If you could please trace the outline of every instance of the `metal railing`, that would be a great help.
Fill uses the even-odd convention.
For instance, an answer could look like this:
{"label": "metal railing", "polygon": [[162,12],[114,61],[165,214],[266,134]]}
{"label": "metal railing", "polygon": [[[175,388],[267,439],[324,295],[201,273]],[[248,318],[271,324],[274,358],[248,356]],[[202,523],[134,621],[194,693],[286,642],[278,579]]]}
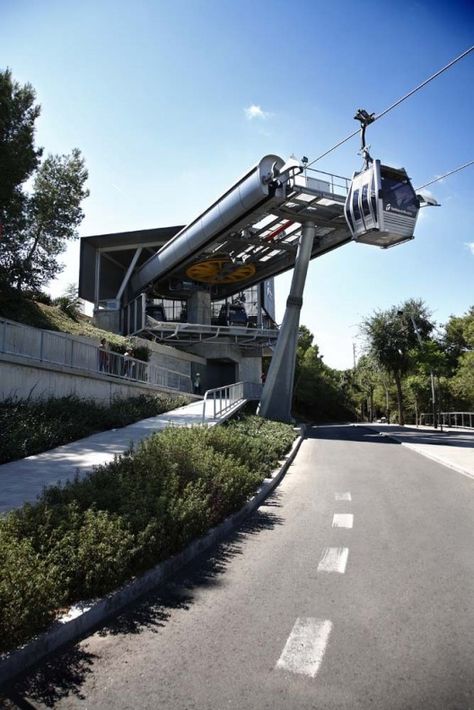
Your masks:
{"label": "metal railing", "polygon": [[[474,428],[474,412],[439,412],[437,415],[437,420],[440,425],[452,428]],[[433,413],[420,413],[420,424],[426,424],[428,425],[433,423]]]}
{"label": "metal railing", "polygon": [[260,343],[272,342],[276,340],[279,332],[276,324],[270,326],[268,317],[259,325],[246,325],[200,324],[177,320],[171,320],[167,311],[167,305],[163,306],[167,320],[160,320],[147,310],[145,294],[140,294],[123,309],[123,333],[130,336],[138,334],[141,330],[148,330],[158,335],[163,342],[167,340],[185,340],[189,341],[213,339],[217,339],[221,336],[229,337],[243,345],[254,345]]}
{"label": "metal railing", "polygon": [[28,358],[33,361],[68,367],[75,370],[126,379],[189,393],[192,391],[190,376],[164,367],[153,365],[141,360],[102,349],[91,343],[86,343],[65,334],[35,328],[4,319],[0,319],[0,353]]}
{"label": "metal railing", "polygon": [[337,195],[347,196],[351,182],[351,179],[346,177],[330,173],[313,168],[307,168],[303,174],[308,178],[323,182],[327,182],[330,188],[330,192]]}
{"label": "metal railing", "polygon": [[[202,421],[211,418],[215,420],[233,408],[236,404],[244,399],[244,382],[240,382],[218,388],[211,389],[206,391],[203,400],[203,406]],[[212,413],[212,417],[209,416],[209,409]]]}

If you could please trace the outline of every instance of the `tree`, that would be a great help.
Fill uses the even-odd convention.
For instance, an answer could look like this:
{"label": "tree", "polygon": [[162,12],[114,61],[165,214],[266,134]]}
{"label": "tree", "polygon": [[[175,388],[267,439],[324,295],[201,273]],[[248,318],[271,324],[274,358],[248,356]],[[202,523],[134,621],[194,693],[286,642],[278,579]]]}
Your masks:
{"label": "tree", "polygon": [[11,70],[0,72],[0,216],[4,217],[18,196],[18,191],[20,187],[32,174],[38,166],[42,153],[42,148],[35,148],[34,143],[35,122],[40,113],[40,106],[35,104],[35,93],[31,85],[27,84],[22,87],[12,79]]}
{"label": "tree", "polygon": [[[399,423],[403,425],[405,421],[403,401],[402,379],[410,370],[412,363],[412,351],[419,348],[418,337],[426,340],[433,330],[433,325],[430,320],[430,314],[423,301],[411,299],[399,306],[395,306],[385,311],[377,311],[362,323],[361,328],[366,338],[368,351],[375,361],[393,377],[396,386]],[[418,334],[413,325],[414,320]]]}
{"label": "tree", "polygon": [[71,283],[67,287],[62,295],[54,299],[53,304],[58,307],[67,315],[72,319],[77,321],[83,310],[83,305],[84,303],[78,294],[78,288],[76,284]]}
{"label": "tree", "polygon": [[374,392],[379,380],[377,363],[375,362],[373,357],[369,355],[362,355],[357,364],[356,371],[356,381],[363,395],[362,408],[365,402],[367,402],[370,422],[374,419]]}
{"label": "tree", "polygon": [[455,369],[459,358],[464,351],[474,349],[474,306],[472,306],[464,316],[451,316],[445,327],[445,333],[443,339],[443,346],[448,356],[451,366]]}
{"label": "tree", "polygon": [[294,387],[296,388],[299,382],[302,372],[304,357],[306,352],[312,345],[314,336],[313,335],[306,326],[302,325],[299,328],[295,362]]}
{"label": "tree", "polygon": [[[38,291],[40,287],[60,272],[62,267],[58,264],[58,257],[66,248],[67,241],[77,238],[77,228],[83,217],[81,202],[89,194],[85,186],[88,175],[83,159],[78,148],[66,156],[50,155],[40,164],[42,149],[34,147],[34,124],[40,113],[40,107],[34,104],[36,94],[29,84],[22,87],[12,81],[11,74],[8,70],[0,73],[0,166],[2,177],[2,188],[0,194],[0,288]],[[33,178],[32,191],[26,191],[24,185],[29,177]]]}
{"label": "tree", "polygon": [[450,381],[449,388],[457,403],[462,409],[472,411],[474,408],[474,350],[463,352],[459,359],[459,365],[454,376]]}
{"label": "tree", "polygon": [[352,402],[349,401],[348,388],[349,383],[347,374],[331,369],[324,363],[318,347],[313,341],[313,335],[305,326],[301,326],[297,350],[297,366],[295,370],[294,405],[295,411],[309,417],[314,421],[337,421],[353,419]]}

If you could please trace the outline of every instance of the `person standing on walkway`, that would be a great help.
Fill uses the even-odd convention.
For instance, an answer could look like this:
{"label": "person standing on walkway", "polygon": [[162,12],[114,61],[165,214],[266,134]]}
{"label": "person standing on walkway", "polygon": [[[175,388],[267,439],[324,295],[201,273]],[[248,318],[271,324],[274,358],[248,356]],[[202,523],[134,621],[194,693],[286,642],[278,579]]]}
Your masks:
{"label": "person standing on walkway", "polygon": [[198,371],[195,376],[193,384],[193,389],[195,394],[201,394],[200,374]]}
{"label": "person standing on walkway", "polygon": [[134,364],[135,366],[134,357],[134,353],[133,348],[129,347],[124,354],[124,376],[132,378],[134,377]]}
{"label": "person standing on walkway", "polygon": [[104,338],[102,338],[99,345],[98,354],[99,372],[103,372],[108,373],[109,371],[109,356],[107,340]]}

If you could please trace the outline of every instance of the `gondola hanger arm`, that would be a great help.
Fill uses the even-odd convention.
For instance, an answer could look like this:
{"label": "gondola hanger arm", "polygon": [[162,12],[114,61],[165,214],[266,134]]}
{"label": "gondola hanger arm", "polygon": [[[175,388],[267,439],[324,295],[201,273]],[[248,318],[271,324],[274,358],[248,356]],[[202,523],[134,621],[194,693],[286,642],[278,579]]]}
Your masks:
{"label": "gondola hanger arm", "polygon": [[364,160],[366,170],[373,161],[369,151],[370,146],[366,146],[366,140],[365,135],[367,126],[375,121],[375,114],[373,113],[369,114],[365,109],[358,109],[354,119],[359,121],[361,125],[360,129],[361,147],[360,152]]}

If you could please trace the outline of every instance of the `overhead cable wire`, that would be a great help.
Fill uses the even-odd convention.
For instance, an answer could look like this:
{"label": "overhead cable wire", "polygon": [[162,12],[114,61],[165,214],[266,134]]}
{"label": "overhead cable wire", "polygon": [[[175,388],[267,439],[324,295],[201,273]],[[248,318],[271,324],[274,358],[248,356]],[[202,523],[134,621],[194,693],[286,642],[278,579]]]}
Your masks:
{"label": "overhead cable wire", "polygon": [[[474,45],[466,50],[428,78],[409,92],[396,101],[383,111],[374,117],[372,122],[374,122],[382,117],[392,110],[415,93],[424,87],[430,82],[446,71],[459,61],[465,57],[474,50]],[[356,129],[356,130],[329,149],[311,161],[306,167],[309,167],[339,147],[359,133],[360,129]]]}
{"label": "overhead cable wire", "polygon": [[422,189],[439,181],[470,166],[474,164],[474,159],[473,161],[468,162],[463,165],[456,168],[428,182],[421,186],[416,188],[417,191]]}

